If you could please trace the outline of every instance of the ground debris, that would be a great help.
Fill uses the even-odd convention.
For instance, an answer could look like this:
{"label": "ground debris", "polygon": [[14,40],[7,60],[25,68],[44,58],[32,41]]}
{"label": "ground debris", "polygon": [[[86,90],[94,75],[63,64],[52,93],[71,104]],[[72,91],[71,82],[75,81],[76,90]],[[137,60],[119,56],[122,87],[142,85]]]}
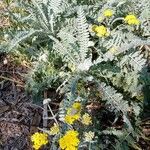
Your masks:
{"label": "ground debris", "polygon": [[[0,54],[0,150],[31,150],[32,148],[31,144],[30,139],[31,134],[37,131],[37,127],[39,127],[41,123],[42,119],[42,111],[40,107],[36,107],[32,104],[32,100],[31,95],[27,95],[24,88],[25,84],[25,75],[29,69],[24,66],[20,65],[15,65],[10,57],[4,54]],[[2,61],[6,59],[7,59],[7,64]]]}

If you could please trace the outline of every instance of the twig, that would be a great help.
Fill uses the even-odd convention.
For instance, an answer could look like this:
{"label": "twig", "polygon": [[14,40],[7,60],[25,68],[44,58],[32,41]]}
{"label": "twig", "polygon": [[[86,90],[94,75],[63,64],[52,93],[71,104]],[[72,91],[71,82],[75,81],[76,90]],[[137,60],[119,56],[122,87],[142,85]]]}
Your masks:
{"label": "twig", "polygon": [[112,26],[116,21],[122,20],[123,22],[124,18],[123,17],[119,17],[119,18],[114,19],[110,25]]}
{"label": "twig", "polygon": [[31,103],[25,103],[25,105],[30,107],[39,108],[43,110],[44,110],[43,107],[42,107],[39,105],[38,105]]}
{"label": "twig", "polygon": [[48,106],[47,99],[47,92],[45,90],[44,94],[43,107],[44,107],[43,114],[43,127],[46,128],[47,126],[47,119],[44,119],[48,117],[47,104]]}
{"label": "twig", "polygon": [[49,131],[45,129],[43,129],[38,127],[38,131],[39,130],[48,134],[49,134]]}
{"label": "twig", "polygon": [[18,81],[17,81],[14,79],[9,78],[2,76],[0,76],[0,78],[6,80],[17,83],[18,85],[19,83],[19,86],[25,87],[21,85],[22,83]]}
{"label": "twig", "polygon": [[56,93],[67,83],[69,79],[67,79],[57,88]]}
{"label": "twig", "polygon": [[60,103],[52,102],[50,102],[50,104],[58,106],[60,105]]}
{"label": "twig", "polygon": [[51,113],[53,118],[57,125],[58,125],[58,122],[56,118],[56,114],[55,116],[50,106],[49,104],[48,107]]}

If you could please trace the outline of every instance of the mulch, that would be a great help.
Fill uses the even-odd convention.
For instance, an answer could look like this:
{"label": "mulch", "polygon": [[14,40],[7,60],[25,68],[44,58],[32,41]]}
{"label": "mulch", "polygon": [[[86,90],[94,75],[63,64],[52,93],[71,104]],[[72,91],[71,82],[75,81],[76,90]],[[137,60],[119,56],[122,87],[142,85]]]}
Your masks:
{"label": "mulch", "polygon": [[0,150],[29,150],[33,148],[31,148],[30,135],[36,131],[37,131],[37,127],[41,126],[42,120],[42,110],[41,108],[37,106],[32,104],[32,100],[30,95],[25,92],[25,77],[28,70],[29,69],[25,66],[19,64],[19,65],[14,64],[13,59],[9,56],[4,54],[0,54]]}

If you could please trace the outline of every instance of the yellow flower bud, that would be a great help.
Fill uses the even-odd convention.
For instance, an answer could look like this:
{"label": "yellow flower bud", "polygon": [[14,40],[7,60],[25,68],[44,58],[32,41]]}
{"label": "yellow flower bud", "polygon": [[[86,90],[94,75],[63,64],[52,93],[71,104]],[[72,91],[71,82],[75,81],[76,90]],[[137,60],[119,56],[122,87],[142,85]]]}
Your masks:
{"label": "yellow flower bud", "polygon": [[106,9],[103,13],[105,17],[111,17],[113,15],[113,11],[110,9]]}

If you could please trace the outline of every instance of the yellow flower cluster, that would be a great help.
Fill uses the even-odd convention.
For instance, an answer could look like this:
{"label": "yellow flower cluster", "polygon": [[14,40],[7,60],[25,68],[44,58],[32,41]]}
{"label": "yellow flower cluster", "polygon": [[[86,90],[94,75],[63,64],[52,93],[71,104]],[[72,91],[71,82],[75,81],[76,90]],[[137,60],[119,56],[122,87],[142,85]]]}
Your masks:
{"label": "yellow flower cluster", "polygon": [[92,120],[89,114],[85,113],[82,117],[82,118],[81,122],[86,125],[88,125],[92,124]]}
{"label": "yellow flower cluster", "polygon": [[69,124],[73,124],[74,122],[75,121],[79,119],[80,118],[81,108],[81,103],[77,102],[73,104],[72,107],[67,110],[67,115],[65,117],[65,122]]}
{"label": "yellow flower cluster", "polygon": [[55,122],[54,124],[50,129],[50,135],[55,135],[59,133],[59,127]]}
{"label": "yellow flower cluster", "polygon": [[93,140],[94,136],[94,132],[90,131],[89,132],[85,132],[84,134],[86,143],[87,142],[91,142]]}
{"label": "yellow flower cluster", "polygon": [[97,33],[95,34],[99,37],[105,37],[109,36],[109,34],[108,30],[105,26],[101,25],[100,26],[94,25],[93,24],[92,30]]}
{"label": "yellow flower cluster", "polygon": [[113,11],[110,9],[106,9],[103,13],[105,17],[111,17],[113,15]]}
{"label": "yellow flower cluster", "polygon": [[59,144],[61,149],[66,150],[77,150],[77,148],[79,144],[79,142],[80,142],[78,137],[79,133],[78,132],[73,130],[68,130],[70,131],[67,131],[65,135],[61,138],[59,140]]}
{"label": "yellow flower cluster", "polygon": [[[109,36],[110,33],[109,32],[107,28],[103,25],[97,26],[99,25],[93,25],[92,27],[92,31],[94,31],[98,37],[105,37]],[[127,15],[124,19],[124,21],[130,25],[139,25],[140,23],[140,21],[135,15],[131,14],[129,15]],[[107,9],[103,12],[103,16],[98,17],[98,22],[102,22],[105,16],[106,17],[111,17],[113,15],[113,11],[111,9]]]}
{"label": "yellow flower cluster", "polygon": [[41,133],[37,132],[35,133],[31,136],[31,140],[33,143],[33,148],[36,150],[37,150],[42,146],[47,144],[48,142],[48,135],[45,133]]}
{"label": "yellow flower cluster", "polygon": [[109,18],[113,15],[113,11],[110,9],[106,9],[105,11],[104,9],[103,16],[98,17],[98,22],[100,22],[104,20],[105,18]]}
{"label": "yellow flower cluster", "polygon": [[124,19],[124,21],[130,25],[136,25],[140,24],[140,22],[136,17],[135,15],[127,15]]}

